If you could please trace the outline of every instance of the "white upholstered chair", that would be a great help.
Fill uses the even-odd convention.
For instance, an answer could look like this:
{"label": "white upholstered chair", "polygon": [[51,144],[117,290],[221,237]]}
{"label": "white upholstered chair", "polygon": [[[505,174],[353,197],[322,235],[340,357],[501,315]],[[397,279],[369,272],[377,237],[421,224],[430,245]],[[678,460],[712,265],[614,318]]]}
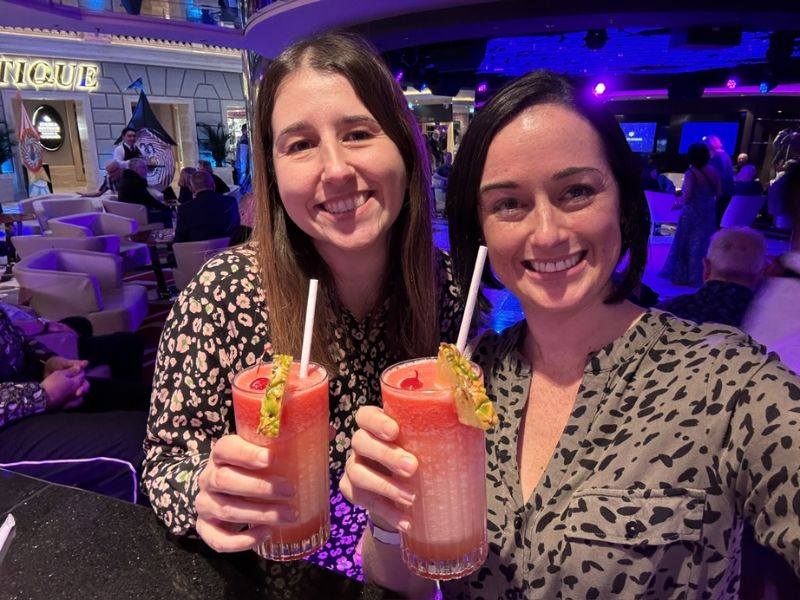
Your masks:
{"label": "white upholstered chair", "polygon": [[14,265],[14,274],[20,286],[20,302],[30,305],[41,316],[55,321],[70,316],[84,316],[92,323],[95,336],[121,331],[136,331],[147,313],[147,289],[143,286],[123,283],[121,258],[107,253],[73,250],[51,249],[37,252]]}
{"label": "white upholstered chair", "polygon": [[163,229],[163,223],[148,223],[148,216],[147,207],[141,204],[117,201],[115,196],[112,198],[102,198],[102,204],[106,212],[112,214],[117,215],[136,220],[138,224],[138,230],[141,231],[159,229]]}
{"label": "white upholstered chair", "polygon": [[229,237],[193,242],[174,243],[173,248],[176,265],[172,270],[175,286],[180,290],[186,287],[193,277],[199,272],[203,265],[215,255],[228,247],[230,239]]}
{"label": "white upholstered chair", "polygon": [[720,223],[721,228],[738,227],[749,227],[755,219],[766,200],[764,196],[755,196],[733,195],[724,213]]}
{"label": "white upholstered chair", "polygon": [[49,222],[53,235],[68,237],[93,237],[111,234],[117,235],[121,238],[119,253],[123,260],[123,267],[127,270],[139,268],[150,264],[150,254],[146,244],[131,241],[127,236],[138,231],[138,223],[133,219],[101,212],[90,212],[55,218]]}
{"label": "white upholstered chair", "polygon": [[36,199],[33,203],[34,212],[39,220],[42,232],[50,230],[49,221],[54,218],[81,213],[96,212],[102,212],[102,205],[94,199],[77,197],[52,199],[42,199],[41,197]]}
{"label": "white upholstered chair", "polygon": [[25,235],[12,237],[12,242],[19,256],[23,259],[38,251],[46,249],[72,249],[111,253],[117,255],[120,250],[120,237],[116,235],[102,235],[94,237],[66,237],[47,235]]}

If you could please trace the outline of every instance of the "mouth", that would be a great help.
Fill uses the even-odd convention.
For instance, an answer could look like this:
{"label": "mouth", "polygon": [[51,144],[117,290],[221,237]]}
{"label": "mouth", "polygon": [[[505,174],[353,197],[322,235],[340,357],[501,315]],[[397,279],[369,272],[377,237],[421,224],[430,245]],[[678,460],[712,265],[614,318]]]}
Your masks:
{"label": "mouth", "polygon": [[566,257],[555,260],[527,260],[523,261],[523,266],[528,270],[538,273],[556,273],[566,271],[578,264],[582,260],[584,259],[587,253],[586,251],[580,251]]}
{"label": "mouth", "polygon": [[326,201],[318,205],[321,210],[333,215],[340,215],[355,211],[366,203],[369,197],[369,191],[354,193],[350,196],[338,198]]}

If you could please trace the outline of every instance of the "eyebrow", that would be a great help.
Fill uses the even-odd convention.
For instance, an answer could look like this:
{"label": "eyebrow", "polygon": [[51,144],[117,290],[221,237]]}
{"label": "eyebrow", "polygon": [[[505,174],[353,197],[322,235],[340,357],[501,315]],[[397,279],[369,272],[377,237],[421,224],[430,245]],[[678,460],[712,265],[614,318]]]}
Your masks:
{"label": "eyebrow", "polygon": [[[558,171],[552,175],[551,180],[558,181],[574,175],[586,172],[602,173],[598,168],[588,167],[571,167]],[[518,183],[510,181],[500,181],[487,184],[480,187],[479,191],[479,195],[498,189],[517,189],[520,187]]]}
{"label": "eyebrow", "polygon": [[[338,125],[352,125],[362,123],[367,123],[379,126],[378,122],[372,117],[368,115],[350,115],[344,117],[338,121]],[[299,121],[289,125],[280,131],[280,133],[274,138],[277,140],[284,136],[296,133],[310,128],[311,126],[308,121]]]}

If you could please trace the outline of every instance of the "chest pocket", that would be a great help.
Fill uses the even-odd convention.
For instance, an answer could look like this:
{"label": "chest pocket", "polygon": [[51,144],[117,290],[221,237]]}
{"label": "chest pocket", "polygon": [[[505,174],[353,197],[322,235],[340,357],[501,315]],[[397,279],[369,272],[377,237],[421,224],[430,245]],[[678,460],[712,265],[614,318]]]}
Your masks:
{"label": "chest pocket", "polygon": [[662,545],[681,540],[695,542],[700,539],[706,492],[702,490],[673,488],[653,490],[629,490],[595,489],[576,492],[567,510],[567,528],[566,537],[581,540],[630,545]]}
{"label": "chest pocket", "polygon": [[701,541],[706,491],[682,488],[635,490],[591,489],[577,492],[570,501],[565,520],[565,542],[561,555],[562,586],[570,591],[569,596],[613,598],[672,598],[690,590],[697,557],[701,555]]}

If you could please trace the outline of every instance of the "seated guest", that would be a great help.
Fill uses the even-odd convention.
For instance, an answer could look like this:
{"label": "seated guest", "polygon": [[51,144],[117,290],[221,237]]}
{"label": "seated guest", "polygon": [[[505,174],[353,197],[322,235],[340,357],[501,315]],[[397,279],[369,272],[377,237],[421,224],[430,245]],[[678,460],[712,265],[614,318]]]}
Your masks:
{"label": "seated guest", "polygon": [[796,162],[789,167],[781,178],[782,184],[780,190],[782,194],[783,212],[789,217],[792,227],[789,250],[778,258],[780,276],[769,278],[762,286],[751,305],[741,328],[767,346],[769,350],[777,352],[783,361],[796,372],[800,374],[800,312],[797,307],[800,300],[800,163]]}
{"label": "seated guest", "polygon": [[664,175],[659,173],[658,165],[654,160],[649,160],[643,169],[641,182],[644,190],[674,194],[676,189],[674,183]]}
{"label": "seated guest", "polygon": [[194,197],[190,188],[190,177],[198,170],[193,167],[186,167],[181,170],[178,182],[179,188],[178,201],[181,205]]}
{"label": "seated guest", "polygon": [[214,182],[210,174],[206,171],[199,170],[190,176],[191,189],[194,195],[193,199],[179,206],[174,241],[179,242],[186,242],[206,240],[232,236],[235,228],[239,224],[240,220],[237,202],[233,197],[220,194],[214,191]]}
{"label": "seated guest", "polygon": [[[67,359],[56,354],[15,326],[4,310],[0,309],[0,353],[0,467],[9,468],[58,483],[67,484],[130,501],[138,494],[133,476],[139,471],[143,456],[142,445],[145,431],[146,411],[132,409],[146,406],[149,394],[145,391],[135,405],[121,403],[119,395],[132,387],[132,382],[117,382],[106,380],[103,392],[95,384],[103,380],[87,378],[85,371],[89,361]],[[51,323],[54,330],[59,326]]]}
{"label": "seated guest", "polygon": [[230,190],[229,186],[218,176],[214,173],[210,162],[206,160],[198,160],[198,170],[207,171],[212,177],[215,185],[214,190],[220,194],[227,194]]}
{"label": "seated guest", "polygon": [[235,229],[230,241],[231,246],[248,242],[252,234],[255,220],[256,209],[255,200],[255,194],[252,192],[247,192],[241,198],[239,202],[239,211],[240,223]]}
{"label": "seated guest", "polygon": [[744,165],[734,179],[733,190],[733,195],[759,196],[763,195],[764,191],[760,183],[756,178],[757,172],[755,166],[751,165]]}
{"label": "seated guest", "polygon": [[656,307],[680,317],[700,323],[713,322],[739,327],[753,296],[753,292],[764,274],[766,245],[763,237],[759,232],[743,227],[722,229],[715,233],[712,237],[706,257],[703,261],[703,286],[695,293],[682,295],[660,304]]}
{"label": "seated guest", "polygon": [[96,192],[88,193],[80,193],[79,195],[83,197],[98,197],[108,192],[117,192],[123,169],[117,161],[113,160],[106,161],[105,168],[106,173],[103,182]]}
{"label": "seated guest", "polygon": [[121,177],[118,188],[118,200],[122,202],[141,204],[147,207],[148,213],[148,222],[153,223],[159,222],[163,223],[165,228],[172,228],[172,210],[160,201],[161,194],[147,185],[147,163],[143,159],[135,158],[129,161],[129,168],[123,171]]}

